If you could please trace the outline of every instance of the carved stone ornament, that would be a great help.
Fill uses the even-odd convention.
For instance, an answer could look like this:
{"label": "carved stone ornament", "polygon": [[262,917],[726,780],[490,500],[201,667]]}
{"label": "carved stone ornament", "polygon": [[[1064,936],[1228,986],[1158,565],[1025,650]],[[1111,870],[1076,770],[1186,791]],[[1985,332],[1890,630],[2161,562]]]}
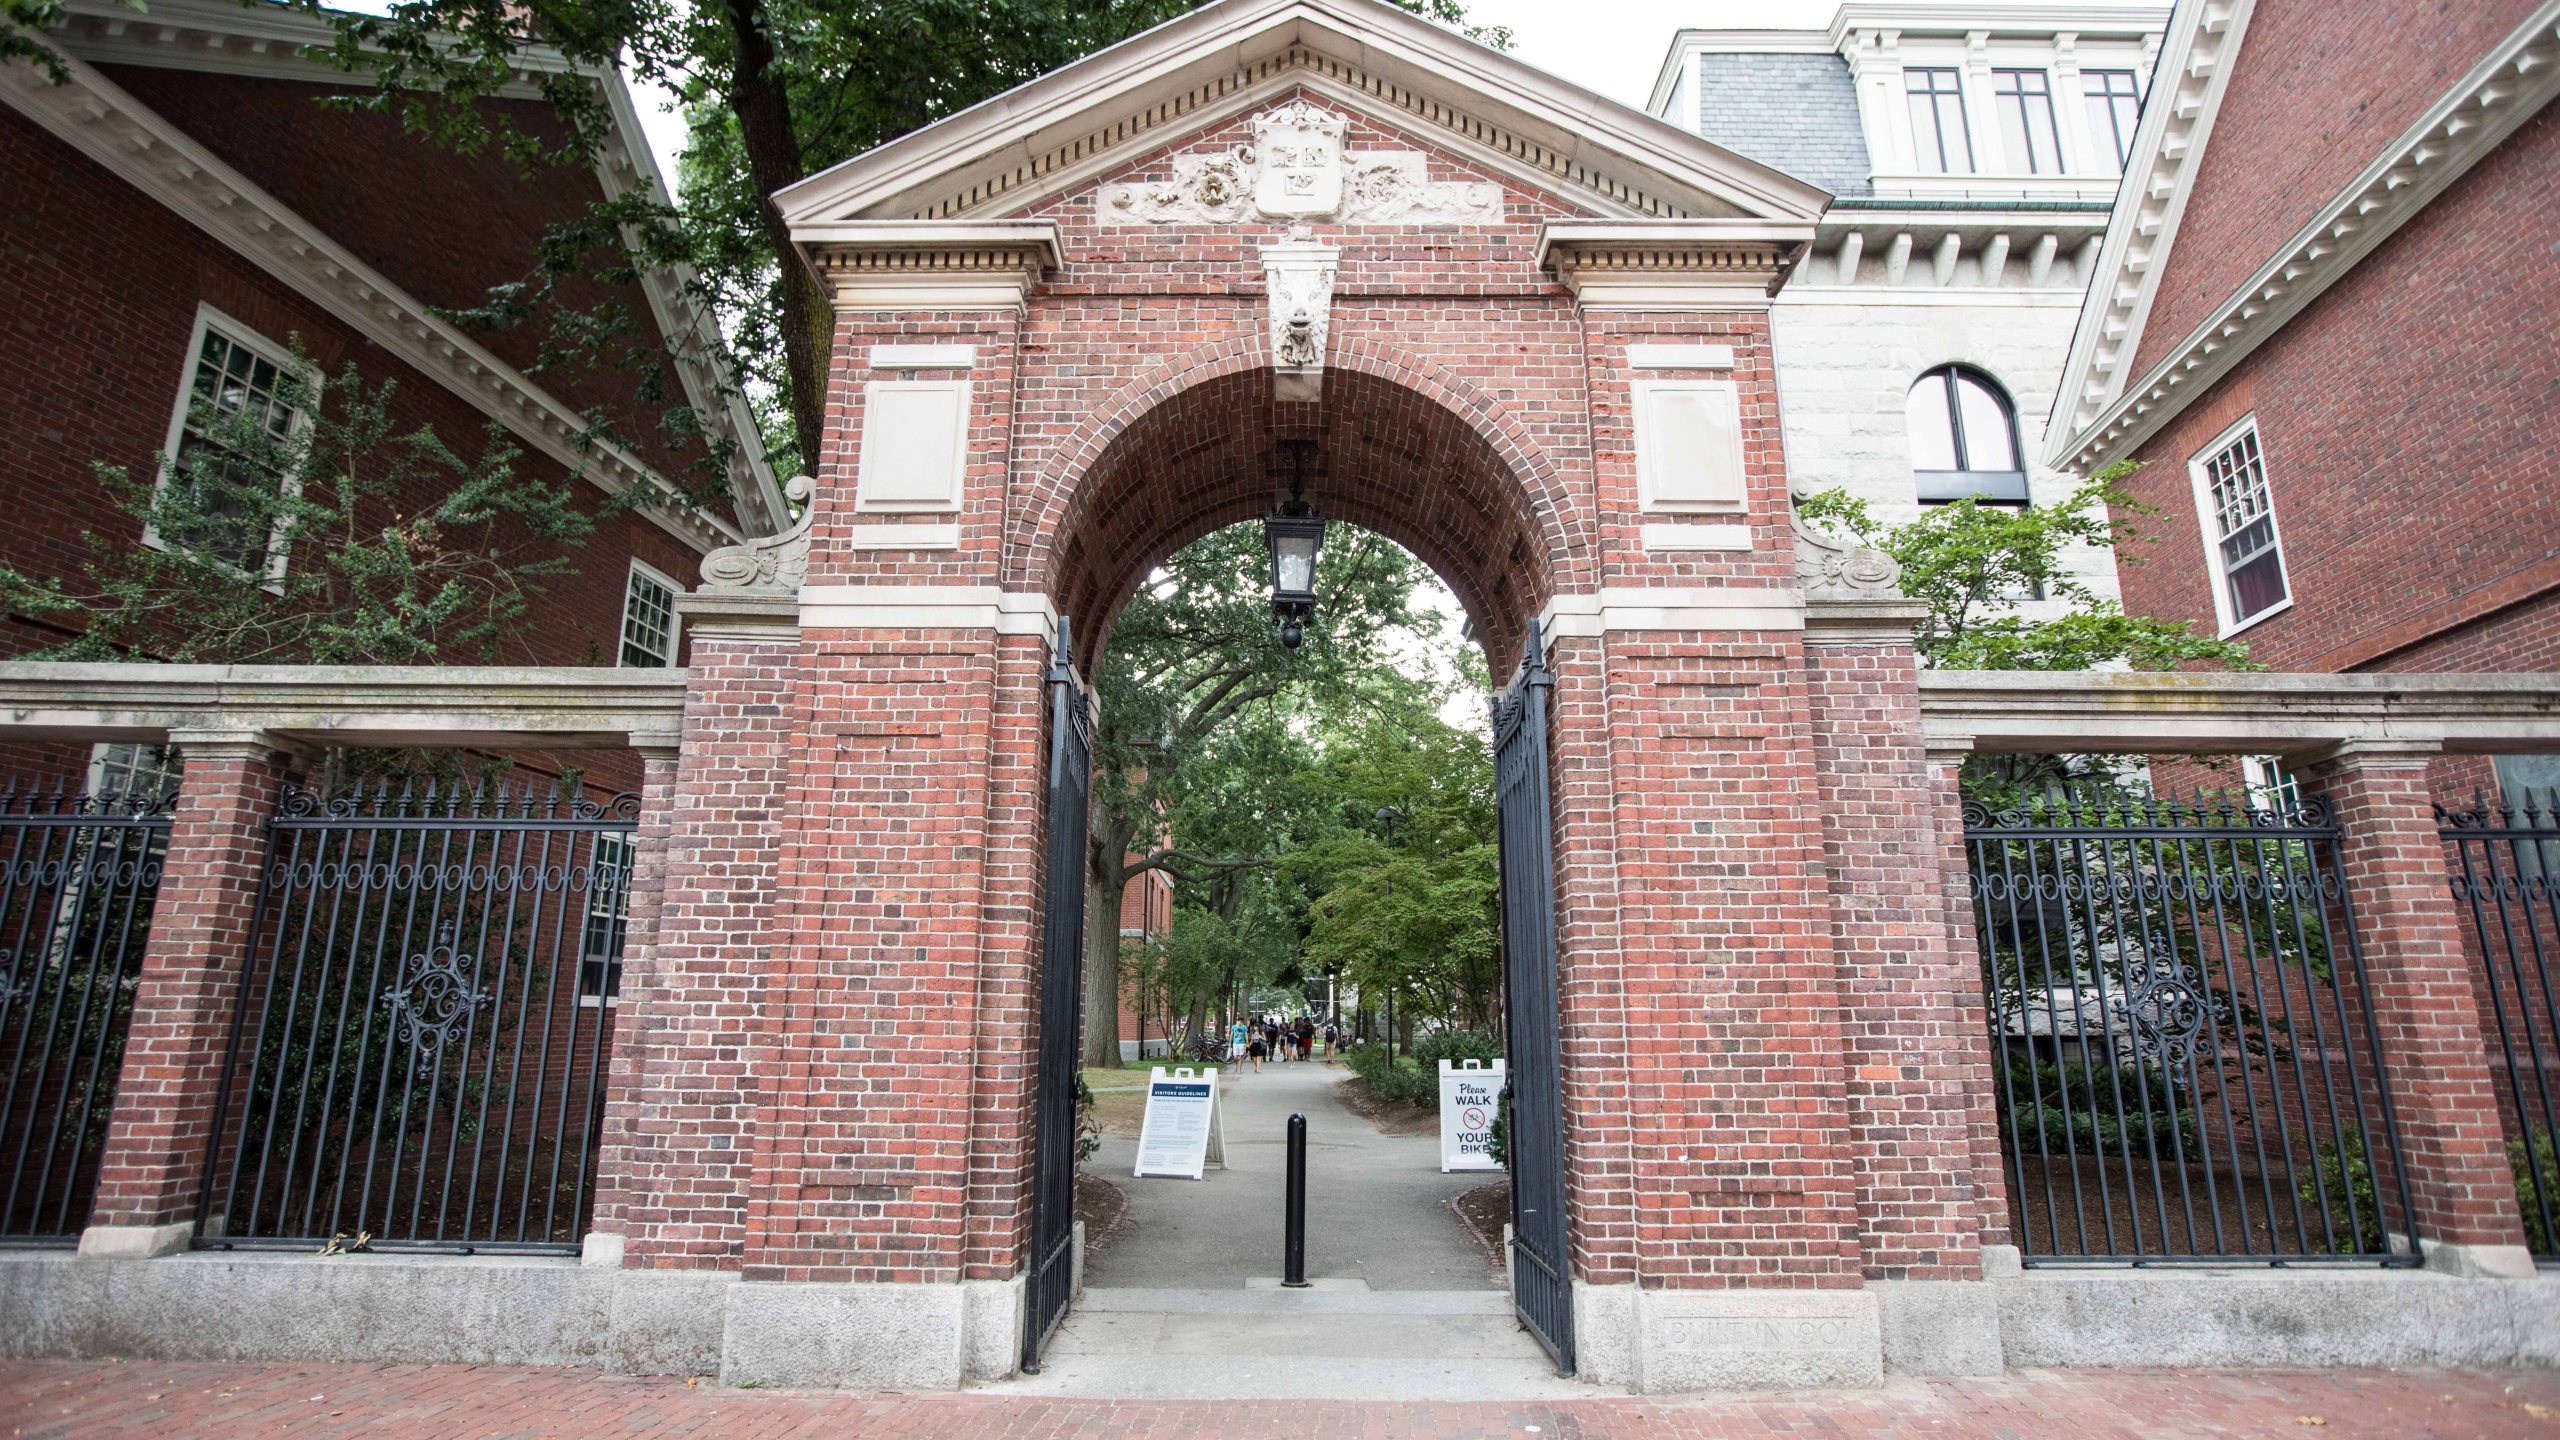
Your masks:
{"label": "carved stone ornament", "polygon": [[814,515],[812,478],[804,474],[792,477],[783,488],[789,500],[800,507],[800,517],[784,531],[711,551],[700,564],[704,593],[795,595],[805,578],[810,530]]}
{"label": "carved stone ornament", "polygon": [[1253,119],[1254,144],[1174,156],[1170,181],[1103,185],[1097,192],[1097,216],[1106,225],[1225,225],[1257,220],[1298,221],[1333,220],[1348,224],[1477,225],[1500,223],[1504,210],[1501,188],[1493,183],[1431,181],[1424,152],[1401,150],[1348,153],[1343,146],[1347,121],[1300,100]]}
{"label": "carved stone ornament", "polygon": [[1807,601],[1876,601],[1905,599],[1898,586],[1901,570],[1898,562],[1882,551],[1829,538],[1805,526],[1800,518],[1791,517],[1796,537],[1797,573]]}
{"label": "carved stone ornament", "polygon": [[1330,302],[1340,252],[1333,247],[1310,242],[1294,231],[1291,240],[1263,247],[1261,253],[1268,289],[1270,344],[1277,377],[1277,398],[1283,401],[1318,401],[1328,332]]}

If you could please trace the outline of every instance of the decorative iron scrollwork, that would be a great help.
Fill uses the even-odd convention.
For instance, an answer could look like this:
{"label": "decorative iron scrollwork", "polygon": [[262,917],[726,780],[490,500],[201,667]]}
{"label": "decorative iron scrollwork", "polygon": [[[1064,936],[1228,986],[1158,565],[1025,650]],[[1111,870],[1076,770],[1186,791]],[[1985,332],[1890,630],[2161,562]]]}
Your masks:
{"label": "decorative iron scrollwork", "polygon": [[429,949],[406,960],[399,981],[382,993],[395,1023],[395,1042],[411,1045],[416,1053],[415,1072],[421,1076],[432,1074],[457,1030],[479,1011],[494,1003],[494,993],[478,985],[479,958],[459,951],[450,932]]}
{"label": "decorative iron scrollwork", "polygon": [[2140,982],[2120,1002],[2133,1048],[2141,1060],[2177,1072],[2191,1065],[2212,1007],[2204,988],[2183,969],[2165,969]]}

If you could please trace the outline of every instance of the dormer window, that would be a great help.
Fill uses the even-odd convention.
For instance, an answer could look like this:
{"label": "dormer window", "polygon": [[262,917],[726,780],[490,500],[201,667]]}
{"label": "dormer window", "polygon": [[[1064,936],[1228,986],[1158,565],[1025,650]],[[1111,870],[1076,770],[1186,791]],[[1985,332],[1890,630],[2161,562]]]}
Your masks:
{"label": "dormer window", "polygon": [[1944,174],[1974,172],[1975,166],[1958,71],[1953,68],[1908,68],[1904,71],[1912,127],[1915,160],[1920,170]]}

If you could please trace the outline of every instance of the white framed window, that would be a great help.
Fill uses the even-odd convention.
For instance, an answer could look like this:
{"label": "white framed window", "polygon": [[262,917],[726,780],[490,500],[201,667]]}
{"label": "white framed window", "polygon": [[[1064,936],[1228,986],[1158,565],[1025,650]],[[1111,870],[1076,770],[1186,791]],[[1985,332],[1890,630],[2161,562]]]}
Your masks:
{"label": "white framed window", "polygon": [[1945,174],[1972,173],[1975,167],[1958,70],[1951,67],[1911,67],[1904,70],[1915,161],[1921,171]]}
{"label": "white framed window", "polygon": [[2224,433],[2190,461],[2189,467],[2213,589],[2220,634],[2227,637],[2289,607],[2292,603],[2260,435],[2251,415]]}
{"label": "white framed window", "polygon": [[2131,70],[2084,70],[2082,80],[2090,135],[2105,154],[2111,155],[2114,168],[2119,174],[2128,162],[2139,117],[2140,98],[2136,73]]}
{"label": "white framed window", "polygon": [[2057,122],[2048,74],[2042,69],[2002,69],[1993,71],[1994,103],[2008,156],[2013,165],[2022,165],[2028,174],[2058,174],[2063,171]]}
{"label": "white framed window", "polygon": [[[246,475],[247,459],[225,463],[202,428],[204,407],[226,414],[244,413],[277,442],[288,442],[306,429],[310,419],[288,394],[296,365],[290,352],[209,305],[199,305],[163,449],[171,464],[163,467],[156,483],[163,489],[177,477],[180,464],[195,468],[224,465],[227,479]],[[261,577],[272,586],[283,578],[288,555],[284,522],[280,519],[264,532],[209,537],[206,546],[247,574]],[[289,471],[271,477],[283,494],[299,494],[302,477]],[[165,549],[167,544],[154,525],[145,527],[144,544]],[[307,373],[300,378],[306,387],[313,381]]]}
{"label": "white framed window", "polygon": [[583,1006],[604,1006],[617,1004],[624,938],[627,927],[632,838],[619,832],[599,832],[594,837],[586,911],[582,925],[578,1001]]}
{"label": "white framed window", "polygon": [[681,624],[673,603],[680,590],[668,577],[636,559],[630,562],[617,663],[624,668],[663,668],[675,665]]}
{"label": "white framed window", "polygon": [[161,743],[107,743],[94,745],[89,769],[87,788],[91,796],[165,795],[176,791],[181,776],[181,765],[176,749]]}
{"label": "white framed window", "polygon": [[2298,775],[2278,758],[2270,757],[2247,757],[2242,760],[2245,790],[2253,806],[2272,811],[2280,817],[2293,817],[2300,813],[2303,797]]}
{"label": "white framed window", "polygon": [[2025,506],[2031,503],[2027,477],[2022,466],[2014,408],[2005,390],[1990,375],[1969,366],[1952,363],[1926,371],[1906,395],[1906,420],[1912,446],[1916,497],[1923,505],[1951,503],[1968,497],[1989,505]]}

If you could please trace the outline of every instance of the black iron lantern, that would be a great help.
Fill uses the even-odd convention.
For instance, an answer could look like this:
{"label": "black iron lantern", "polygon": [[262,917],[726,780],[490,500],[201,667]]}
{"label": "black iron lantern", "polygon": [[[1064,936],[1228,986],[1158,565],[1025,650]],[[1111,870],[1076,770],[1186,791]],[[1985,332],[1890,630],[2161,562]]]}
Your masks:
{"label": "black iron lantern", "polygon": [[1283,645],[1293,649],[1302,643],[1305,624],[1313,617],[1315,575],[1326,527],[1324,516],[1303,499],[1305,463],[1316,447],[1312,440],[1290,439],[1278,443],[1290,462],[1290,498],[1266,518],[1266,539],[1271,558],[1272,602]]}

